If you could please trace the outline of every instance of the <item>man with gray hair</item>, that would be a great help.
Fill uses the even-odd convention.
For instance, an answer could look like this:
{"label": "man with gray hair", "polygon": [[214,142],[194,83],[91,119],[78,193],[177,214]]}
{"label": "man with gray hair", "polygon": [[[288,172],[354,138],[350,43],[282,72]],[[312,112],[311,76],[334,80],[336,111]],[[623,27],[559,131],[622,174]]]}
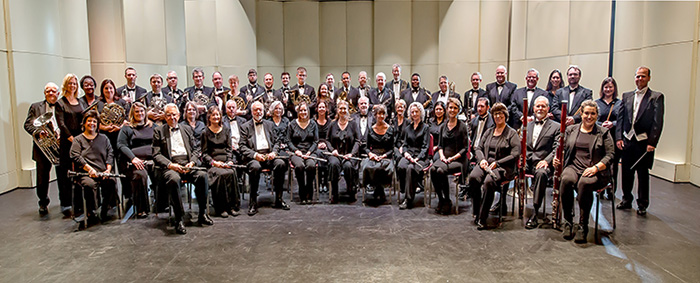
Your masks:
{"label": "man with gray hair", "polygon": [[[509,111],[512,118],[514,128],[519,129],[523,123],[522,121],[523,115],[523,100],[526,96],[528,99],[528,123],[533,121],[534,117],[533,108],[535,99],[541,96],[548,97],[547,92],[537,86],[539,78],[539,72],[533,68],[528,70],[525,79],[527,83],[525,87],[517,89],[512,95],[510,107]],[[549,106],[550,101],[548,101]]]}
{"label": "man with gray hair", "polygon": [[392,70],[393,80],[387,83],[387,87],[389,87],[393,92],[396,96],[396,100],[401,99],[400,94],[405,90],[409,88],[409,84],[405,81],[400,78],[401,74],[401,65],[397,63],[392,65]]}
{"label": "man with gray hair", "polygon": [[178,74],[172,70],[167,73],[166,78],[167,85],[162,88],[161,92],[170,95],[176,104],[179,105],[183,96],[183,91],[177,87],[178,83]]}
{"label": "man with gray hair", "polygon": [[387,109],[387,114],[385,118],[386,122],[389,122],[394,113],[394,107],[395,103],[394,94],[392,90],[385,87],[386,76],[383,72],[379,72],[376,77],[377,88],[371,89],[369,93],[370,104],[372,105],[383,104]]}
{"label": "man with gray hair", "polygon": [[443,102],[446,106],[449,97],[453,97],[459,100],[459,96],[457,93],[449,91],[449,78],[445,75],[439,76],[439,80],[438,87],[439,85],[439,90],[433,93],[432,98],[432,104],[435,105],[438,101]]}

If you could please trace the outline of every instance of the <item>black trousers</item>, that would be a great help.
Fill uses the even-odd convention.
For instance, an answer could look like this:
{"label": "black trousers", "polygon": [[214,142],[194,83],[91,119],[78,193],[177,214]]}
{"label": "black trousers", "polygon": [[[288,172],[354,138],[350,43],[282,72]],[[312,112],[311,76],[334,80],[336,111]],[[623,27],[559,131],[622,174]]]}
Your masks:
{"label": "black trousers", "polygon": [[252,160],[247,163],[250,185],[250,196],[249,207],[255,207],[257,204],[257,200],[260,176],[262,169],[271,169],[273,173],[273,189],[276,195],[276,201],[281,201],[285,176],[284,176],[287,169],[287,163],[282,159],[275,159],[271,161],[267,160],[262,162],[256,160]]}
{"label": "black trousers", "polygon": [[[80,176],[77,180],[78,186],[74,195],[74,210],[77,215],[83,212],[83,193],[84,191],[85,205],[89,215],[94,215],[97,205],[101,203],[101,210],[103,217],[110,208],[116,206],[116,195],[117,197],[116,181],[112,178],[103,179],[101,178],[93,178],[86,176]],[[101,193],[102,201],[100,202],[98,198],[98,188],[101,188]]]}
{"label": "black trousers", "polygon": [[[496,176],[495,178],[489,174],[486,173],[481,167],[477,165],[472,170],[469,176],[468,181],[471,195],[473,202],[473,214],[478,216],[481,223],[485,223],[488,218],[491,205],[493,203],[495,192],[501,189],[500,183],[506,180],[505,177],[505,169],[499,167],[492,170]],[[483,188],[483,198],[482,195],[482,186]],[[506,193],[502,191],[501,193]]]}
{"label": "black trousers", "polygon": [[[36,193],[39,200],[38,203],[39,206],[48,206],[50,202],[48,195],[51,168],[54,166],[43,154],[39,154],[35,156],[36,160]],[[61,206],[69,206],[70,204],[64,205],[62,202]],[[58,165],[56,171],[58,176]]]}
{"label": "black trousers", "polygon": [[417,161],[422,167],[416,165],[405,158],[401,157],[397,167],[397,175],[400,185],[401,191],[405,192],[405,197],[406,201],[411,202],[415,199],[415,195],[416,189],[418,185],[422,180],[423,174],[422,168],[428,165],[423,161]]}
{"label": "black trousers", "polygon": [[632,165],[646,152],[647,142],[638,142],[636,139],[630,140],[625,139],[625,144],[622,153],[622,166],[621,170],[622,178],[623,201],[630,203],[635,199],[632,193],[634,182],[634,174],[637,173],[637,186],[638,192],[637,203],[639,208],[647,208],[649,205],[649,171],[653,162],[653,153],[647,154],[641,162],[633,169],[631,169]]}
{"label": "black trousers", "polygon": [[338,199],[339,191],[339,187],[340,171],[344,172],[344,179],[346,183],[346,189],[348,193],[351,197],[355,196],[354,188],[355,180],[355,176],[357,173],[356,165],[357,161],[347,160],[333,156],[328,156],[329,177],[331,182],[331,196],[336,200]]}
{"label": "black trousers", "polygon": [[56,172],[57,182],[59,193],[59,198],[60,206],[64,207],[68,207],[72,206],[73,190],[74,192],[72,179],[68,177],[68,171],[73,169],[73,162],[71,161],[69,152],[71,147],[72,143],[67,140],[61,139],[60,142],[60,157],[59,166],[56,167]]}
{"label": "black trousers", "polygon": [[[300,200],[311,200],[313,196],[313,183],[315,178],[316,172],[316,161],[312,159],[304,159],[298,156],[294,155],[290,157],[291,163],[294,168],[295,176],[298,184],[299,190],[299,194]],[[316,156],[314,153],[312,156]]]}
{"label": "black trousers", "polygon": [[533,161],[528,160],[528,163],[526,168],[526,172],[533,175],[534,177],[532,181],[532,187],[534,191],[533,206],[536,214],[539,209],[545,198],[547,184],[552,172],[551,167],[536,169],[535,168],[539,162],[539,160]]}
{"label": "black trousers", "polygon": [[[131,196],[136,213],[146,212],[150,212],[150,203],[148,193],[148,177],[150,176],[151,180],[155,182],[155,177],[153,169],[147,167],[143,170],[139,170],[134,167],[125,169],[125,174],[129,182],[122,182],[122,184],[127,183],[131,184],[132,192]],[[122,189],[122,194],[126,196],[126,191]]]}
{"label": "black trousers", "polygon": [[214,167],[210,167],[208,171],[209,184],[212,190],[214,206],[216,213],[219,214],[233,210],[239,211],[240,206],[240,197],[237,179],[237,174],[235,169],[230,169]]}
{"label": "black trousers", "polygon": [[449,189],[448,175],[460,172],[462,172],[463,168],[463,163],[456,161],[446,164],[437,157],[430,171],[430,175],[432,182],[433,187],[438,197],[440,204],[444,201],[451,202],[450,198]]}
{"label": "black trousers", "polygon": [[576,200],[579,202],[580,214],[579,223],[585,227],[588,223],[591,209],[594,197],[592,192],[603,187],[608,179],[602,177],[598,174],[591,177],[583,177],[570,165],[563,169],[562,176],[560,197],[564,219],[570,223],[573,223],[574,210],[574,191],[578,192]]}
{"label": "black trousers", "polygon": [[394,168],[393,167],[393,163],[391,157],[387,157],[379,161],[379,162],[367,159],[364,165],[363,172],[362,176],[364,185],[371,185],[375,187],[374,194],[375,197],[381,197],[385,196],[384,187],[385,184],[391,184],[392,176]]}
{"label": "black trousers", "polygon": [[179,173],[173,170],[168,169],[163,172],[163,184],[162,189],[167,195],[175,215],[176,221],[181,221],[184,214],[184,208],[182,203],[180,190],[181,180],[185,180],[190,183],[193,183],[195,187],[195,194],[199,208],[199,215],[202,216],[206,211],[208,196],[208,177],[206,172],[202,171],[192,171],[182,174]]}

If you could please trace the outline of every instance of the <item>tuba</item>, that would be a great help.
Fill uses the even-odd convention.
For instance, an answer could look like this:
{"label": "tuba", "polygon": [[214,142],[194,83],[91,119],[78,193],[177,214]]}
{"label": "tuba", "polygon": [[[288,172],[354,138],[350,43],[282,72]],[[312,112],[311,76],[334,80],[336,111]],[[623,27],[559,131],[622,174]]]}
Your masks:
{"label": "tuba", "polygon": [[[55,165],[59,164],[60,149],[59,145],[58,136],[53,129],[52,121],[51,121],[54,116],[54,112],[47,112],[34,120],[32,125],[36,128],[32,134],[33,140],[48,160]],[[45,132],[47,136],[41,138],[41,132]]]}
{"label": "tuba", "polygon": [[100,122],[104,125],[110,125],[121,126],[123,123],[126,117],[125,109],[121,106],[115,103],[111,103],[105,105],[100,115]]}

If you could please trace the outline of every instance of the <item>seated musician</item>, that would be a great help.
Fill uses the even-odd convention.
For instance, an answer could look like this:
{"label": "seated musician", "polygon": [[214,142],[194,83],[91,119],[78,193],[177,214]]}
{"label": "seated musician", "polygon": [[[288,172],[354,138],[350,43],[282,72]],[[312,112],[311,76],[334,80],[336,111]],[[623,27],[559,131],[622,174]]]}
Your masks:
{"label": "seated musician", "polygon": [[[186,102],[184,107],[185,111],[183,116],[183,120],[179,123],[181,124],[190,126],[193,130],[193,134],[196,144],[199,145],[201,138],[202,134],[205,130],[206,126],[203,120],[199,119],[199,113],[197,109],[197,103],[191,101]],[[206,116],[206,113],[202,114]]]}
{"label": "seated musician", "polygon": [[560,131],[560,124],[548,118],[549,108],[549,99],[545,96],[540,96],[535,99],[533,107],[534,115],[534,121],[527,124],[527,138],[526,143],[527,149],[526,154],[527,158],[526,173],[535,175],[531,186],[534,188],[533,209],[534,211],[526,224],[526,229],[533,229],[538,227],[537,214],[544,200],[548,180],[553,172],[551,164],[557,147]]}
{"label": "seated musician", "polygon": [[[435,143],[437,150],[434,155],[434,162],[430,172],[433,186],[438,197],[439,203],[435,210],[436,213],[446,215],[450,213],[452,209],[452,205],[449,191],[448,174],[463,172],[466,164],[469,141],[466,124],[457,118],[461,110],[461,104],[457,98],[451,97],[447,99],[447,117],[440,128],[439,136]],[[437,101],[435,109],[439,109],[441,102]]]}
{"label": "seated musician", "polygon": [[383,104],[378,104],[373,107],[374,116],[376,123],[367,130],[365,153],[369,156],[363,168],[363,185],[367,187],[371,186],[374,191],[373,195],[374,199],[379,199],[379,203],[384,203],[386,200],[384,189],[384,185],[391,182],[394,166],[392,158],[393,158],[394,142],[395,132],[386,121],[387,109]]}
{"label": "seated musician", "polygon": [[132,104],[129,114],[129,125],[123,126],[118,136],[117,145],[118,149],[131,164],[124,172],[132,188],[132,200],[137,218],[147,218],[150,207],[147,186],[149,174],[154,183],[155,179],[153,167],[145,164],[146,161],[152,160],[153,124],[146,119],[146,107],[142,103],[137,101]]}
{"label": "seated musician", "polygon": [[[331,124],[331,118],[329,115],[329,107],[331,100],[330,98],[322,99],[319,98],[316,103],[316,114],[314,120],[318,128],[318,135],[319,139],[316,154],[320,157],[325,159],[323,152],[327,152],[328,148],[327,134],[328,134]],[[318,166],[318,173],[319,191],[322,193],[328,193],[328,162],[317,162]],[[335,117],[337,113],[332,116]]]}
{"label": "seated musician", "polygon": [[[425,111],[422,104],[418,102],[413,102],[409,107],[409,114],[410,120],[403,129],[403,139],[401,146],[398,150],[401,157],[398,163],[397,173],[400,185],[405,194],[405,199],[399,206],[400,209],[409,209],[413,207],[413,202],[418,184],[422,178],[422,169],[426,167],[428,162],[428,151],[430,135],[429,130],[429,126],[423,122],[425,115]],[[398,109],[401,104],[396,104]]]}
{"label": "seated musician", "polygon": [[233,166],[235,162],[233,155],[232,141],[230,132],[230,128],[225,126],[222,122],[221,111],[217,105],[211,105],[208,110],[208,126],[202,136],[202,161],[208,169],[208,173],[209,185],[212,190],[215,210],[218,216],[226,219],[229,215],[238,216],[240,204],[238,184],[236,177],[236,170]]}
{"label": "seated musician", "polygon": [[331,189],[330,204],[338,203],[339,199],[339,183],[341,168],[344,173],[344,177],[347,192],[350,197],[350,202],[354,202],[356,193],[355,190],[355,177],[357,174],[357,165],[358,161],[350,158],[357,157],[359,150],[359,131],[356,123],[352,123],[349,119],[349,105],[347,101],[339,99],[337,105],[338,113],[335,120],[331,122],[327,137],[328,150],[332,155],[328,157],[330,181],[331,181]]}
{"label": "seated musician", "polygon": [[[576,243],[583,243],[587,242],[588,223],[593,200],[593,191],[603,188],[610,180],[610,163],[614,155],[614,142],[608,128],[596,125],[598,114],[598,108],[596,103],[590,99],[581,102],[581,123],[567,127],[565,134],[565,140],[563,157],[563,164],[564,168],[561,176],[560,197],[562,207],[564,222],[562,226],[564,239],[569,240],[573,238]],[[574,207],[574,191],[576,191],[580,210],[579,225],[573,226]],[[553,166],[559,166],[562,161],[554,157]]]}
{"label": "seated musician", "polygon": [[[486,130],[481,138],[480,142],[475,149],[477,165],[472,171],[469,177],[469,187],[471,192],[473,203],[473,211],[475,218],[475,222],[479,230],[485,229],[490,207],[493,201],[494,194],[500,187],[500,183],[506,180],[511,180],[515,174],[516,163],[520,154],[520,139],[516,131],[506,124],[508,117],[508,111],[505,105],[501,103],[496,103],[490,111],[494,119],[495,127]],[[482,185],[483,187],[483,200],[482,197]]]}
{"label": "seated musician", "polygon": [[316,157],[316,152],[319,138],[318,133],[318,126],[314,120],[310,119],[310,110],[308,104],[302,102],[297,105],[296,111],[298,114],[298,118],[289,123],[287,134],[287,138],[290,154],[294,153],[290,158],[291,164],[293,165],[299,190],[299,195],[301,204],[311,204],[313,196],[313,189],[312,189],[316,171],[316,160],[308,157]]}
{"label": "seated musician", "polygon": [[74,138],[70,151],[71,160],[73,161],[77,172],[87,172],[89,176],[78,176],[77,182],[84,192],[75,192],[74,197],[74,211],[76,216],[82,213],[83,207],[82,198],[84,193],[86,214],[88,218],[88,224],[96,224],[98,221],[96,214],[98,192],[96,188],[101,187],[102,202],[100,216],[103,222],[107,220],[109,208],[116,206],[117,196],[116,182],[113,178],[103,177],[99,174],[111,174],[114,161],[114,153],[108,138],[103,134],[97,132],[99,121],[97,111],[91,110],[84,115],[83,122],[84,132]]}
{"label": "seated musician", "polygon": [[213,225],[213,222],[206,212],[208,196],[208,182],[207,173],[203,171],[188,169],[199,164],[200,149],[195,140],[193,128],[186,124],[178,124],[178,119],[180,115],[178,107],[171,103],[164,107],[166,123],[154,129],[153,144],[153,155],[156,165],[160,167],[163,173],[159,174],[163,179],[158,187],[162,194],[166,194],[173,208],[176,223],[175,228],[176,233],[181,234],[187,233],[183,221],[184,210],[181,199],[179,187],[182,179],[194,184],[199,211],[198,224],[203,225]]}
{"label": "seated musician", "polygon": [[246,119],[238,115],[238,106],[234,100],[228,100],[225,105],[225,115],[223,115],[222,120],[223,125],[229,128],[230,132],[229,130],[231,140],[233,159],[234,164],[242,160],[241,152],[239,148],[239,144],[241,136],[241,128],[247,121]]}
{"label": "seated musician", "polygon": [[257,200],[260,175],[262,169],[271,169],[273,173],[273,189],[275,193],[275,207],[289,210],[289,205],[282,201],[283,187],[287,166],[285,161],[276,157],[278,156],[278,144],[274,144],[273,122],[267,120],[263,120],[264,110],[264,106],[262,102],[256,101],[251,106],[253,119],[245,123],[241,128],[241,138],[239,146],[243,157],[247,163],[250,185],[250,197],[248,215],[251,216],[257,214]]}

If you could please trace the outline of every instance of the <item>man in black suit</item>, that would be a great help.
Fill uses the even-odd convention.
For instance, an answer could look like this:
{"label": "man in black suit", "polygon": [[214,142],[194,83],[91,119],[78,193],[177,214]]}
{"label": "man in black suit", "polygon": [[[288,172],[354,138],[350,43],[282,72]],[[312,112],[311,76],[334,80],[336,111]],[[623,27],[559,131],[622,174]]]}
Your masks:
{"label": "man in black suit", "polygon": [[[194,85],[189,87],[184,90],[190,102],[197,96],[201,94],[205,95],[207,98],[211,98],[213,90],[214,89],[210,87],[204,86],[204,79],[205,79],[203,70],[200,68],[195,68],[192,73]],[[197,105],[199,116],[201,121],[206,121],[206,115],[202,115],[206,113],[206,105]],[[186,102],[180,102],[183,104],[179,107],[183,110]]]}
{"label": "man in black suit", "polygon": [[357,110],[357,100],[359,97],[359,92],[356,88],[351,85],[351,78],[350,73],[346,71],[347,72],[343,72],[341,76],[342,86],[336,90],[335,95],[336,98],[339,97],[342,92],[346,92],[346,100],[350,103],[350,108],[354,107]]}
{"label": "man in black suit", "polygon": [[129,104],[135,101],[148,91],[144,88],[136,85],[137,74],[135,68],[128,66],[125,71],[126,84],[116,89],[114,100],[124,99]]}
{"label": "man in black suit", "polygon": [[338,89],[338,88],[335,87],[335,81],[334,76],[332,73],[328,73],[326,76],[325,84],[326,83],[327,84],[329,89],[328,92],[329,97],[330,97],[334,102],[336,98],[335,94]]}
{"label": "man in black suit", "polygon": [[492,97],[488,96],[485,90],[480,87],[480,83],[482,82],[482,75],[478,72],[476,72],[471,75],[470,81],[471,81],[472,88],[464,93],[464,96],[461,100],[463,104],[463,112],[465,115],[469,114],[471,108],[471,117],[468,117],[468,119],[472,119],[476,116],[477,110],[477,103],[478,99],[483,97],[488,99],[489,105],[493,105],[496,101],[496,97]]}
{"label": "man in black suit", "polygon": [[249,83],[240,88],[240,93],[245,95],[249,106],[257,97],[262,94],[264,90],[262,86],[257,82],[257,71],[254,69],[250,69],[247,74]]}
{"label": "man in black suit", "polygon": [[247,161],[247,165],[250,183],[250,195],[248,215],[251,216],[257,214],[257,200],[260,175],[262,169],[271,169],[273,173],[273,189],[275,193],[275,207],[280,209],[289,210],[289,206],[282,200],[284,176],[287,169],[287,165],[285,161],[277,157],[278,153],[279,145],[274,143],[273,122],[263,119],[263,104],[258,101],[254,101],[251,106],[253,119],[245,123],[241,129],[240,150],[243,156]]}
{"label": "man in black suit", "polygon": [[275,98],[283,103],[285,110],[285,114],[291,121],[294,117],[292,112],[289,112],[295,108],[289,96],[289,90],[292,88],[289,86],[290,78],[290,74],[286,71],[281,74],[282,87],[275,91]]}
{"label": "man in black suit", "polygon": [[374,123],[374,118],[371,114],[369,110],[369,99],[365,97],[358,99],[358,111],[352,115],[352,122],[356,123],[356,125],[360,135],[359,139],[360,143],[361,152],[366,144],[366,139],[370,128]]}
{"label": "man in black suit", "polygon": [[[155,122],[159,125],[162,124],[165,119],[164,110],[162,107],[166,104],[173,103],[173,99],[169,95],[162,92],[162,75],[155,73],[150,78],[150,83],[152,90],[150,91],[140,98],[138,100],[145,105],[148,109],[147,115],[149,119]],[[155,102],[154,99],[155,98],[161,102]]]}
{"label": "man in black suit", "polygon": [[[477,100],[477,116],[472,119],[470,123],[471,130],[470,132],[473,137],[473,144],[479,144],[481,137],[485,130],[496,126],[492,116],[489,111],[490,107],[489,101],[486,97],[482,97]],[[472,152],[473,152],[474,147],[472,147]],[[472,158],[474,155],[472,154]]]}
{"label": "man in black suit", "polygon": [[579,83],[581,76],[581,71],[579,67],[574,64],[567,69],[567,78],[569,85],[568,87],[561,88],[556,91],[554,99],[552,103],[552,112],[554,120],[560,122],[561,116],[561,106],[563,100],[568,100],[568,105],[566,123],[567,126],[581,122],[581,118],[580,107],[582,102],[586,100],[592,99],[592,91],[589,89],[579,85]]}
{"label": "man in black suit", "polygon": [[385,120],[389,122],[394,113],[394,102],[395,104],[394,94],[392,90],[385,87],[386,76],[383,72],[379,72],[376,77],[377,88],[370,89],[369,97],[371,105],[376,105],[381,104],[385,105],[387,113]]}
{"label": "man in black suit", "polygon": [[219,71],[215,71],[212,75],[213,90],[211,96],[209,100],[209,106],[215,105],[220,109],[222,113],[225,112],[225,105],[228,92],[232,89],[224,86],[223,81],[223,76]]}
{"label": "man in black suit", "polygon": [[428,94],[429,96],[430,92],[420,86],[421,79],[419,73],[415,73],[411,75],[411,87],[403,90],[400,94],[399,97],[405,101],[407,106],[414,102],[420,102],[424,107],[426,113],[430,113],[430,109],[432,101],[429,101]]}
{"label": "man in black suit", "polygon": [[270,105],[277,99],[275,95],[274,82],[274,76],[270,73],[266,73],[264,76],[264,89],[262,97],[258,100],[263,102],[265,115],[266,118],[271,116],[269,109]]}
{"label": "man in black suit", "polygon": [[448,89],[449,87],[449,80],[447,76],[443,75],[439,77],[439,90],[435,92],[433,92],[432,97],[432,104],[435,105],[438,101],[442,101],[446,106],[449,97],[453,97],[459,100],[459,94],[452,92]]}
{"label": "man in black suit", "polygon": [[534,189],[534,194],[533,203],[534,211],[526,224],[526,229],[533,229],[538,227],[537,213],[544,200],[548,179],[552,176],[553,170],[552,162],[558,143],[560,132],[560,124],[547,118],[549,111],[549,99],[544,95],[534,99],[534,122],[527,124],[527,138],[526,142],[527,150],[527,156],[526,173],[535,175],[532,185]]}
{"label": "man in black suit", "polygon": [[[534,102],[539,96],[543,96],[547,97],[547,92],[537,86],[539,78],[539,73],[535,68],[528,70],[527,74],[525,78],[527,83],[526,87],[518,89],[513,93],[511,100],[510,113],[513,120],[513,125],[515,129],[519,129],[522,125],[523,111],[523,100],[526,96],[528,99],[528,122],[532,122],[534,118],[533,108]],[[547,107],[549,109],[549,101]]]}
{"label": "man in black suit", "polygon": [[[42,216],[48,214],[48,207],[50,200],[48,195],[50,172],[53,165],[52,161],[44,154],[35,142],[33,145],[32,158],[36,164],[36,193],[39,200],[39,214]],[[58,86],[52,82],[48,82],[44,88],[44,100],[34,103],[30,107],[24,125],[25,131],[37,139],[47,138],[49,134],[42,130],[35,137],[34,132],[38,129],[34,125],[34,120],[48,112],[56,113],[55,110],[58,97]],[[69,207],[72,205],[71,200],[72,191],[68,188],[59,188],[60,207]],[[56,141],[58,144],[58,135],[60,131],[54,114],[50,123],[46,124],[47,130],[53,130],[56,135]],[[58,161],[58,147],[55,152],[56,153],[55,160]]]}
{"label": "man in black suit", "polygon": [[[631,209],[634,198],[632,192],[634,181],[634,175],[636,171],[638,184],[637,213],[642,216],[646,214],[649,203],[649,170],[653,167],[655,149],[658,143],[664,124],[664,113],[665,109],[663,93],[651,90],[647,85],[651,78],[651,72],[648,67],[642,66],[637,68],[635,77],[636,91],[624,92],[616,130],[616,145],[622,152],[622,178],[623,200],[616,208],[621,209]],[[636,167],[632,168],[637,162]]]}
{"label": "man in black suit", "polygon": [[512,93],[517,89],[517,85],[513,83],[506,80],[507,74],[507,70],[505,66],[501,65],[497,67],[495,75],[497,81],[487,84],[485,91],[491,99],[491,105],[495,104],[495,102],[499,102],[503,103],[507,107],[509,107],[511,101]]}
{"label": "man in black suit", "polygon": [[177,88],[178,82],[178,77],[176,72],[171,70],[167,74],[166,78],[167,82],[167,85],[161,89],[161,92],[170,96],[173,100],[175,104],[180,105],[181,101],[180,100],[186,98],[183,95],[184,92],[180,89]]}
{"label": "man in black suit", "polygon": [[[316,96],[314,87],[310,85],[306,84],[307,75],[307,71],[305,67],[298,67],[296,76],[298,80],[297,84],[290,88],[299,92],[299,94],[303,94],[309,96],[312,105],[316,100]],[[294,116],[296,118],[296,111]]]}
{"label": "man in black suit", "polygon": [[177,105],[171,103],[165,106],[166,123],[154,129],[152,150],[155,163],[161,168],[162,186],[158,186],[165,191],[158,194],[167,194],[174,211],[176,223],[175,228],[177,234],[186,234],[183,221],[184,209],[181,201],[180,190],[181,178],[195,185],[195,193],[199,207],[198,224],[203,225],[213,225],[213,222],[206,212],[208,197],[208,179],[206,171],[187,169],[200,164],[200,149],[195,140],[193,130],[189,125],[177,123],[180,115]]}
{"label": "man in black suit", "polygon": [[[393,80],[386,83],[386,87],[392,90],[396,97],[394,98],[397,100],[402,98],[400,94],[405,90],[409,88],[409,84],[404,80],[400,79],[401,73],[401,65],[397,63],[392,65],[392,70]],[[407,105],[411,105],[408,102]]]}
{"label": "man in black suit", "polygon": [[350,99],[352,105],[356,106],[354,107],[359,107],[359,98],[363,97],[367,97],[369,100],[369,93],[371,89],[371,88],[367,82],[368,82],[367,73],[364,71],[360,71],[358,75],[358,80],[359,84],[357,88],[357,93],[352,93],[352,92],[348,95],[348,99]]}

